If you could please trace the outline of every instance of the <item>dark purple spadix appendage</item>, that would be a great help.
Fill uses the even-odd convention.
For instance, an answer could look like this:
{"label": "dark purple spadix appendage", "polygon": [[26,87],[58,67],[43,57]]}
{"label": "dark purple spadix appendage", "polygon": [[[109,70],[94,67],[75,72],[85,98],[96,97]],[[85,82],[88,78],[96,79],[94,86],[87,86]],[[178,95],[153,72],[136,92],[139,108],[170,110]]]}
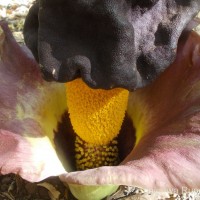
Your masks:
{"label": "dark purple spadix appendage", "polygon": [[68,82],[80,76],[91,88],[97,88],[110,89],[116,87],[122,87],[131,91],[144,86],[151,82],[173,62],[175,58],[178,39],[187,25],[194,17],[200,9],[200,0],[100,0],[47,0],[39,0],[32,7],[26,19],[24,30],[25,41],[39,63],[45,79],[49,81]]}

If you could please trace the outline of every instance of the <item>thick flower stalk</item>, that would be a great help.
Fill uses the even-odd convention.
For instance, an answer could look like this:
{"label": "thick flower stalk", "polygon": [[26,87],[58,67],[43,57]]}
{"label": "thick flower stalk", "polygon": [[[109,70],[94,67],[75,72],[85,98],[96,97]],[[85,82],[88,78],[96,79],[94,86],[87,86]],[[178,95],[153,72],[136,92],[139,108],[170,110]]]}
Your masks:
{"label": "thick flower stalk", "polygon": [[94,89],[89,88],[81,79],[78,79],[73,81],[66,84],[67,88],[67,100],[68,110],[72,125],[77,135],[76,142],[76,161],[77,169],[84,169],[97,167],[101,166],[112,165],[117,165],[119,161],[118,155],[117,140],[115,139],[119,133],[124,118],[128,100],[128,96],[129,92],[124,89],[119,89],[119,88],[110,90]]}

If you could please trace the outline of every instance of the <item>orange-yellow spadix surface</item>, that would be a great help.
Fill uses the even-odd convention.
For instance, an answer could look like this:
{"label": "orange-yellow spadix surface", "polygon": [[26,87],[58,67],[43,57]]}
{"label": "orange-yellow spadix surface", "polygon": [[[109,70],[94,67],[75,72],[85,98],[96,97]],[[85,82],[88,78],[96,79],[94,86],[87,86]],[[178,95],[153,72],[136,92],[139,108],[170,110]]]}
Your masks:
{"label": "orange-yellow spadix surface", "polygon": [[94,89],[89,88],[81,79],[77,79],[73,81],[66,83],[67,87],[67,100],[68,110],[73,128],[77,135],[83,140],[88,143],[98,145],[106,145],[111,141],[117,136],[119,132],[124,118],[127,105],[128,97],[129,92],[124,89],[118,88],[110,90]]}

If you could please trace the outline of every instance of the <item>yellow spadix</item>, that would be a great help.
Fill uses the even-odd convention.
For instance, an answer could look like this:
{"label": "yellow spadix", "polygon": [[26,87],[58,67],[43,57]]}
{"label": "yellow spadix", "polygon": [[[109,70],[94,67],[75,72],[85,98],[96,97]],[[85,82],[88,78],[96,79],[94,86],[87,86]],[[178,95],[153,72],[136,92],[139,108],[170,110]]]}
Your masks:
{"label": "yellow spadix", "polygon": [[[124,118],[127,105],[128,97],[129,92],[125,89],[117,88],[110,90],[96,89],[92,89],[87,86],[81,79],[77,79],[73,81],[66,83],[67,89],[67,100],[68,110],[70,118],[73,128],[75,132],[80,138],[84,142],[84,146],[91,145],[95,148],[104,145],[109,145],[104,149],[108,149],[113,140],[118,134],[121,128],[122,123]],[[76,151],[79,155],[79,150],[83,147],[76,142]],[[76,155],[76,158],[82,159],[86,160],[84,156],[83,157]],[[102,147],[95,149],[101,149],[100,151],[104,148]]]}

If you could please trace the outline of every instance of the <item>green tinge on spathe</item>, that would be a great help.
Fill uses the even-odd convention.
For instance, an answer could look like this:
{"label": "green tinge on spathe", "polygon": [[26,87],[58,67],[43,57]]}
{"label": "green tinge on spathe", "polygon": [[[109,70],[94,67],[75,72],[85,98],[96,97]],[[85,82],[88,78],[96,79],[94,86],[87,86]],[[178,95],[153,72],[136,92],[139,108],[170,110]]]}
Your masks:
{"label": "green tinge on spathe", "polygon": [[76,199],[77,198],[79,200],[101,200],[107,196],[112,194],[113,193],[117,190],[119,186],[117,185],[112,185],[94,186],[82,185],[68,184],[70,190]]}

